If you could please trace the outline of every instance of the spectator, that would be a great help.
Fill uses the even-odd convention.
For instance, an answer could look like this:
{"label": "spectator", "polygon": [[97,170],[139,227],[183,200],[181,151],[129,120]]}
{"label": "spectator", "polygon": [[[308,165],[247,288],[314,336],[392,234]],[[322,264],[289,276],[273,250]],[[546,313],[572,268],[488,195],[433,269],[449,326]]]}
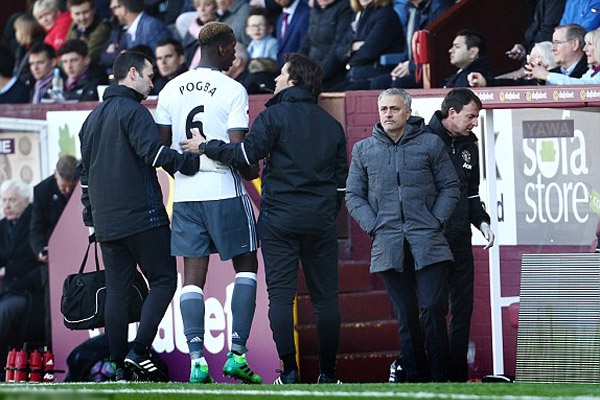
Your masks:
{"label": "spectator", "polygon": [[[80,180],[82,187],[83,219],[93,234],[90,239],[100,242],[106,275],[105,331],[109,339],[110,359],[116,366],[116,381],[132,381],[136,376],[150,381],[167,381],[167,377],[152,361],[149,349],[157,333],[159,325],[176,289],[177,275],[175,258],[170,255],[170,239],[169,218],[163,204],[162,194],[155,168],[161,166],[171,173],[179,171],[192,175],[199,169],[198,157],[185,157],[161,144],[157,128],[150,111],[139,103],[151,92],[153,71],[151,60],[141,53],[125,51],[117,56],[114,65],[115,84],[106,88],[103,102],[91,112],[83,124],[79,134],[81,146],[82,164]],[[127,334],[129,302],[129,290],[138,264],[151,287],[142,307],[141,320],[132,347],[128,352]]]}
{"label": "spectator", "polygon": [[48,263],[48,243],[52,233],[78,182],[78,174],[76,168],[77,160],[72,155],[66,155],[59,158],[54,174],[45,179],[34,187],[33,205],[30,230],[30,241],[31,247],[39,262],[44,263]]}
{"label": "spectator", "polygon": [[189,70],[195,68],[198,64],[201,57],[201,51],[198,42],[198,35],[206,23],[218,20],[217,19],[217,4],[216,0],[194,0],[194,5],[196,9],[196,17],[187,28],[187,30],[182,42],[184,49],[186,64]]}
{"label": "spectator", "polygon": [[[173,214],[172,253],[184,258],[184,281],[180,303],[185,332],[191,360],[190,383],[209,383],[213,381],[204,354],[205,319],[204,288],[208,271],[210,254],[218,253],[222,260],[231,260],[236,274],[231,302],[232,314],[231,350],[223,369],[223,375],[251,384],[262,384],[262,378],[250,369],[246,357],[248,340],[255,310],[258,262],[256,257],[257,243],[255,224],[249,197],[236,171],[204,156],[200,158],[200,172],[192,178],[175,175]],[[177,77],[160,94],[155,118],[164,143],[180,151],[179,142],[196,131],[200,134],[238,143],[246,134],[248,125],[248,96],[242,85],[222,73],[230,68],[234,60],[236,40],[232,28],[225,23],[211,22],[200,32],[198,40],[202,50],[200,66]],[[188,82],[203,82],[202,87],[181,92],[180,87]]]}
{"label": "spectator", "polygon": [[155,54],[159,77],[155,79],[153,89],[150,95],[157,95],[166,84],[166,83],[187,70],[185,63],[185,56],[182,44],[177,39],[169,38],[157,42]]}
{"label": "spectator", "polygon": [[459,69],[456,73],[444,80],[443,87],[449,88],[456,87],[469,87],[468,76],[471,72],[480,72],[487,80],[494,79],[489,61],[485,55],[486,51],[486,43],[484,38],[476,31],[469,29],[463,29],[458,32],[449,51],[451,64]]}
{"label": "spectator", "polygon": [[317,62],[299,54],[287,54],[281,73],[276,80],[275,96],[267,103],[267,108],[257,117],[249,134],[241,143],[228,143],[218,140],[205,141],[199,134],[181,143],[184,151],[193,151],[237,167],[246,167],[267,156],[263,174],[263,191],[259,224],[269,300],[269,319],[282,367],[275,384],[299,384],[294,337],[293,304],[297,289],[298,265],[302,265],[308,291],[315,310],[319,352],[319,383],[341,383],[334,370],[339,339],[340,323],[338,296],[338,249],[336,219],[342,203],[347,172],[346,140],[342,126],[316,103],[321,87],[321,68]]}
{"label": "spectator", "polygon": [[5,270],[4,278],[0,282],[0,341],[2,349],[0,353],[0,363],[6,366],[6,349],[12,347],[22,349],[23,342],[28,341],[41,343],[46,340],[45,324],[45,312],[48,301],[46,289],[47,283],[47,268],[38,263],[29,243],[30,227],[32,208],[30,204],[31,190],[27,184],[19,180],[5,180],[0,187],[0,196],[2,203],[4,218],[0,222],[0,268]]}
{"label": "spectator", "polygon": [[441,140],[425,131],[423,118],[411,116],[411,96],[401,88],[390,88],[380,94],[378,100],[380,122],[373,129],[373,135],[354,144],[347,186],[346,202],[349,214],[372,239],[371,262],[370,273],[379,273],[383,280],[397,318],[404,372],[408,382],[445,381],[449,378],[448,363],[449,346],[446,323],[448,297],[446,280],[452,261],[452,254],[443,231],[459,199],[459,187],[456,173]]}
{"label": "spectator", "polygon": [[58,50],[58,55],[60,59],[61,66],[67,78],[64,83],[63,95],[65,100],[78,101],[97,101],[98,97],[97,86],[109,84],[107,78],[103,71],[91,63],[91,59],[88,54],[87,44],[83,40],[77,39],[70,39]]}
{"label": "spectator", "polygon": [[274,0],[281,6],[283,10],[276,23],[276,36],[278,43],[278,52],[277,59],[280,65],[284,65],[284,55],[288,53],[293,53],[298,51],[308,30],[310,13],[310,9],[306,3],[302,0]]}
{"label": "spectator", "polygon": [[67,0],[67,5],[73,21],[69,29],[67,36],[67,40],[74,39],[79,39],[85,41],[88,48],[88,52],[92,65],[100,65],[100,54],[110,34],[110,28],[94,10],[93,0]]}
{"label": "spectator", "polygon": [[535,6],[533,20],[528,27],[525,33],[525,38],[524,42],[515,44],[512,49],[506,53],[510,58],[523,61],[525,57],[532,49],[535,43],[546,41],[551,41],[554,29],[559,23],[565,7],[566,0],[538,0]]}
{"label": "spectator", "polygon": [[[478,72],[473,72],[468,75],[469,85],[474,87],[497,86],[518,86],[537,85],[541,83],[534,79],[528,79],[524,77],[520,78],[501,78],[497,77],[488,81]],[[527,59],[529,63],[536,63],[540,62],[549,69],[554,69],[556,66],[552,50],[555,46],[550,42],[541,42],[535,44],[530,53]],[[514,76],[525,76],[525,67],[522,67],[523,73],[514,74]]]}
{"label": "spectator", "polygon": [[0,45],[0,104],[6,104],[29,103],[30,99],[29,88],[13,74],[15,59],[13,55],[7,46]]}
{"label": "spectator", "polygon": [[412,48],[412,41],[414,32],[423,29],[447,10],[453,3],[453,1],[441,0],[409,0],[406,4],[406,23],[403,27],[406,37],[406,59],[401,61],[390,73],[379,76],[373,79],[370,86],[371,89],[383,89],[391,87],[410,88],[422,88],[422,83],[417,81],[415,76],[416,66],[413,59]]}
{"label": "spectator", "polygon": [[581,25],[587,33],[600,27],[600,0],[566,0],[564,11],[561,19],[559,23],[560,25],[573,24]]}
{"label": "spectator", "polygon": [[14,75],[29,87],[33,87],[34,79],[29,68],[29,52],[32,46],[38,43],[42,43],[44,39],[45,35],[44,29],[38,24],[33,15],[29,13],[24,13],[14,20],[15,39],[19,46],[15,50],[15,66]]}
{"label": "spectator", "polygon": [[166,38],[171,37],[171,32],[162,21],[146,14],[143,10],[143,4],[142,0],[111,0],[110,7],[118,24],[112,29],[108,40],[101,53],[101,65],[106,71],[107,75],[111,74],[112,66],[117,54],[134,46],[139,45],[145,45],[150,47],[152,54],[158,41]]}
{"label": "spectator", "polygon": [[49,45],[45,43],[36,43],[31,49],[29,53],[29,65],[32,76],[35,81],[32,94],[30,98],[33,104],[37,104],[42,102],[42,99],[47,98],[48,94],[48,90],[52,88],[52,83],[53,71],[56,66],[56,55],[54,49]]}
{"label": "spectator", "polygon": [[[407,30],[408,24],[410,17],[411,11],[410,13],[409,3],[413,2],[410,0],[393,0],[393,6],[394,10],[398,15],[404,30],[404,36],[412,39],[412,37]],[[455,0],[430,0],[432,1],[427,1],[432,9],[437,10],[446,10],[459,1]]]}
{"label": "spectator", "polygon": [[478,125],[479,113],[482,107],[481,101],[471,90],[464,88],[456,88],[447,93],[441,105],[441,110],[435,112],[428,125],[427,129],[440,137],[453,164],[459,180],[460,194],[458,204],[452,215],[445,225],[445,236],[451,249],[454,260],[450,267],[448,276],[450,313],[448,329],[450,351],[449,378],[450,382],[466,382],[468,378],[467,356],[473,303],[474,283],[474,264],[471,240],[471,224],[480,230],[487,241],[484,250],[494,245],[494,234],[490,227],[490,218],[483,207],[479,194],[480,175],[479,154],[476,135],[471,130]]}
{"label": "spectator", "polygon": [[535,79],[544,80],[549,85],[565,85],[588,84],[599,84],[600,82],[600,56],[600,28],[598,28],[585,34],[585,43],[583,50],[586,56],[589,67],[586,73],[579,78],[572,77],[556,72],[550,72],[545,66],[540,63],[534,64],[528,64],[526,67],[529,77]]}
{"label": "spectator", "polygon": [[253,8],[249,11],[246,23],[246,34],[250,37],[251,41],[247,47],[247,51],[251,59],[258,58],[270,58],[277,61],[278,44],[276,39],[272,36],[273,31],[273,27],[264,8]]}
{"label": "spectator", "polygon": [[549,72],[556,72],[574,78],[579,78],[584,75],[587,70],[588,64],[586,56],[583,50],[585,43],[584,39],[586,32],[580,25],[570,24],[571,25],[560,26],[555,29],[552,39],[554,59],[557,66]]}
{"label": "spectator", "polygon": [[310,11],[309,28],[299,52],[320,63],[323,69],[323,87],[326,92],[330,86],[342,81],[346,72],[345,64],[338,60],[335,53],[335,45],[342,41],[350,25],[353,13],[348,0],[317,0]]}
{"label": "spectator", "polygon": [[250,6],[247,0],[217,0],[217,8],[218,20],[227,24],[232,27],[237,41],[238,41],[247,46],[250,42],[250,38],[245,34],[246,18],[250,9]]}
{"label": "spectator", "polygon": [[33,6],[32,13],[39,24],[43,27],[46,32],[44,42],[51,45],[56,52],[65,41],[67,34],[72,22],[70,13],[61,11],[57,0],[36,0]]}
{"label": "spectator", "polygon": [[342,42],[336,46],[335,50],[338,60],[346,65],[347,73],[345,80],[341,83],[330,88],[331,91],[340,91],[354,89],[369,89],[371,78],[391,72],[392,67],[379,65],[380,55],[387,53],[402,53],[406,47],[399,18],[392,8],[391,0],[351,0],[351,4],[355,14],[354,19]]}

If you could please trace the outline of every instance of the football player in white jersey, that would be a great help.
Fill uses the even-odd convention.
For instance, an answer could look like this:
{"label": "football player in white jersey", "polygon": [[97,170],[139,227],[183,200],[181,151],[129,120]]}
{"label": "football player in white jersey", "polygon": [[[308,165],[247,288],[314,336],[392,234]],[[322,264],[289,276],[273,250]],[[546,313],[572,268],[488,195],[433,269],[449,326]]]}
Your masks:
{"label": "football player in white jersey", "polygon": [[[223,375],[249,383],[262,383],[262,378],[251,370],[246,360],[246,345],[255,311],[257,262],[256,251],[258,246],[252,205],[237,170],[203,156],[200,160],[199,173],[192,177],[175,174],[172,232],[172,253],[184,257],[184,282],[180,303],[185,333],[190,353],[191,363],[190,383],[213,383],[203,352],[204,332],[204,297],[203,288],[206,281],[210,254],[218,252],[222,260],[231,259],[236,273],[232,301],[232,346],[223,370]],[[221,72],[230,68],[234,60],[236,39],[232,30],[226,23],[212,22],[205,25],[199,35],[201,58],[199,66],[169,81],[160,93],[155,118],[164,143],[180,151],[179,142],[197,132],[203,135],[209,132],[214,138],[229,142],[240,142],[248,131],[248,96],[243,86]]]}

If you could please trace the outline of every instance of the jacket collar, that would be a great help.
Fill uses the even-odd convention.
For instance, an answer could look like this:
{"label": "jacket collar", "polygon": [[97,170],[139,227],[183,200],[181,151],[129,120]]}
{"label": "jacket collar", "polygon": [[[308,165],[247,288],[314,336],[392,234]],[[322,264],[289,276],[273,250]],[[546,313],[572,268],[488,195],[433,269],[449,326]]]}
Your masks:
{"label": "jacket collar", "polygon": [[285,102],[300,102],[317,103],[317,99],[315,97],[306,87],[300,86],[292,86],[280,91],[274,96],[266,103],[266,107],[269,107],[275,104]]}
{"label": "jacket collar", "polygon": [[139,103],[143,100],[143,95],[135,90],[128,87],[128,86],[117,84],[111,84],[106,90],[103,97],[105,101],[112,97],[127,97],[132,99]]}

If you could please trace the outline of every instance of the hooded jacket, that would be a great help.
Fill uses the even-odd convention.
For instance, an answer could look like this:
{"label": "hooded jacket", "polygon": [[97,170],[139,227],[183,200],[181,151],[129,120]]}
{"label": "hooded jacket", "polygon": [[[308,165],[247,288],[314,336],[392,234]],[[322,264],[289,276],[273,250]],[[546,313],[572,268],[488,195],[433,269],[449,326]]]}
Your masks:
{"label": "hooded jacket", "polygon": [[468,135],[455,138],[448,132],[442,124],[442,116],[440,111],[436,111],[429,123],[428,127],[431,132],[439,136],[443,142],[456,171],[459,180],[460,196],[458,204],[446,226],[446,237],[452,247],[456,246],[467,248],[471,247],[471,224],[479,228],[482,222],[490,223],[490,217],[484,209],[479,194],[480,177],[479,154],[477,143],[477,138],[472,132]]}
{"label": "hooded jacket", "polygon": [[183,155],[162,145],[154,119],[146,107],[140,104],[143,95],[124,85],[111,85],[105,91],[104,102],[92,111],[84,123],[79,134],[81,146],[82,164],[81,176],[83,212],[85,226],[94,226],[96,238],[100,242],[120,239],[153,228],[169,224],[169,220],[163,204],[162,192],[158,180],[155,168],[161,166],[172,173],[181,171],[185,159],[195,163],[195,172],[199,165],[197,156]]}
{"label": "hooded jacket", "polygon": [[419,270],[433,264],[454,259],[443,233],[444,226],[452,214],[459,198],[459,188],[455,171],[440,139],[435,135],[425,132],[423,119],[419,117],[410,117],[404,134],[397,144],[393,142],[379,123],[374,127],[372,136],[356,143],[353,148],[346,194],[346,204],[348,211],[364,231],[372,237],[371,262],[370,272],[374,273],[393,269],[404,272],[404,240],[408,241],[415,260],[415,269]]}

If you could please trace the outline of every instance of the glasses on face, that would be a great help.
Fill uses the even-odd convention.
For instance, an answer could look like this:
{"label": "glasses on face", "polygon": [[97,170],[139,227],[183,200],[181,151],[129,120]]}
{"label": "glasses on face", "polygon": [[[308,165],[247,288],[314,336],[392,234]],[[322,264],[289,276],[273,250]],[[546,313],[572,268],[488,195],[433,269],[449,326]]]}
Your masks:
{"label": "glasses on face", "polygon": [[557,47],[558,45],[572,41],[574,39],[568,39],[564,40],[560,40],[552,41],[552,46]]}
{"label": "glasses on face", "polygon": [[254,29],[262,29],[266,28],[266,24],[253,24],[248,26],[251,28]]}

